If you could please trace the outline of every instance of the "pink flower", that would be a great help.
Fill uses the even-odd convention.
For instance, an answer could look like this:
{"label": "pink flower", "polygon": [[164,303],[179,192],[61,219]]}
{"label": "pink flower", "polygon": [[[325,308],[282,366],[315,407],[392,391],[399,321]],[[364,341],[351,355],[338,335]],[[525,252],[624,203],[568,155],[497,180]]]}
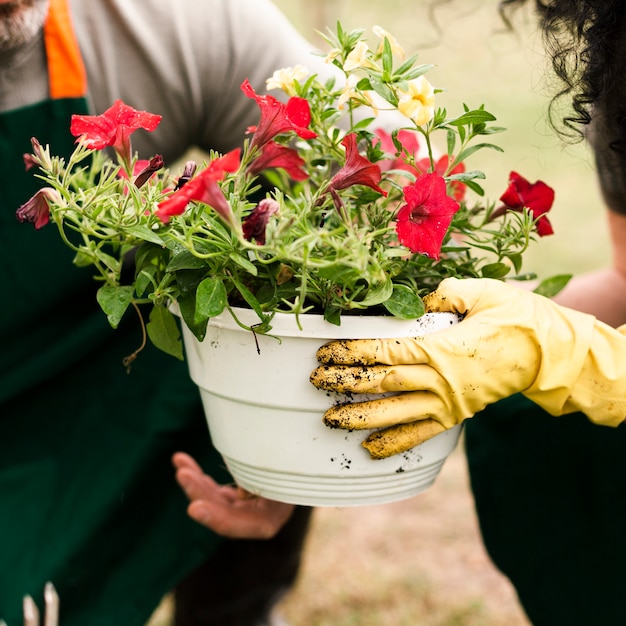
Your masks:
{"label": "pink flower", "polygon": [[441,245],[454,215],[459,210],[459,204],[446,193],[446,184],[444,178],[435,173],[428,173],[418,178],[415,182],[404,187],[404,196],[406,204],[401,207],[398,213],[396,229],[399,241],[414,253],[424,254],[436,260],[440,258]]}
{"label": "pink flower", "polygon": [[27,202],[20,206],[16,212],[17,219],[21,222],[27,221],[34,224],[35,229],[39,229],[48,224],[50,209],[49,202],[60,202],[61,199],[59,193],[54,189],[50,187],[44,187],[36,192]]}
{"label": "pink flower", "polygon": [[[407,163],[406,159],[401,157],[398,153],[391,135],[384,130],[379,128],[375,132],[379,139],[382,150],[386,153],[394,156],[393,158],[380,161],[378,163],[382,171],[395,170],[402,170],[407,171],[417,176],[425,172],[427,170],[420,170],[411,164]],[[416,163],[420,151],[419,136],[418,132],[405,129],[401,129],[397,134],[397,141],[401,144],[404,151],[413,158]]]}
{"label": "pink flower", "polygon": [[330,191],[335,191],[347,188],[354,185],[362,185],[370,187],[384,196],[388,194],[378,186],[382,176],[380,167],[359,154],[357,146],[356,134],[350,133],[343,138],[342,143],[346,150],[346,158],[345,163],[333,177],[329,185]]}
{"label": "pink flower", "polygon": [[[554,233],[551,223],[545,215],[551,208],[554,201],[554,190],[542,181],[531,183],[516,172],[512,171],[509,176],[509,186],[500,198],[508,210],[521,211],[526,207],[535,219],[539,218],[536,225],[538,235],[543,237]],[[501,213],[502,209],[498,209],[491,217],[496,217],[496,212]]]}
{"label": "pink flower", "polygon": [[161,120],[161,116],[143,111],[139,111],[127,105],[118,98],[113,105],[102,114],[97,116],[83,115],[73,115],[71,119],[70,132],[84,142],[88,148],[98,150],[112,146],[126,164],[130,163],[131,155],[130,137],[132,133],[141,128],[151,132],[155,130]]}
{"label": "pink flower", "polygon": [[258,126],[249,128],[254,134],[251,143],[252,147],[262,147],[277,135],[291,131],[303,139],[311,139],[317,136],[316,133],[307,128],[311,120],[310,109],[307,100],[297,97],[291,97],[286,104],[269,95],[257,95],[247,79],[241,85],[242,92],[250,98],[255,99],[260,108],[261,116]]}
{"label": "pink flower", "polygon": [[238,169],[240,160],[240,150],[236,149],[223,156],[215,159],[197,176],[190,180],[165,200],[159,203],[156,213],[162,222],[167,223],[172,216],[182,215],[190,201],[202,202],[212,207],[228,224],[235,225],[235,219],[230,206],[219,186],[218,181],[222,180],[227,172],[233,172]]}
{"label": "pink flower", "polygon": [[261,154],[249,166],[248,171],[252,174],[258,174],[267,169],[274,168],[280,168],[286,171],[289,176],[294,180],[299,181],[306,180],[308,176],[307,172],[302,169],[306,162],[298,155],[297,151],[293,149],[275,142],[269,142],[263,146]]}
{"label": "pink flower", "polygon": [[25,170],[28,171],[33,167],[40,166],[44,164],[46,160],[46,156],[45,152],[40,143],[35,137],[31,137],[32,154],[26,153],[23,156],[25,166]]}
{"label": "pink flower", "polygon": [[253,210],[243,221],[243,229],[244,237],[249,241],[255,240],[260,245],[265,245],[266,229],[270,217],[279,212],[279,203],[272,199],[267,198],[260,201],[258,205]]}

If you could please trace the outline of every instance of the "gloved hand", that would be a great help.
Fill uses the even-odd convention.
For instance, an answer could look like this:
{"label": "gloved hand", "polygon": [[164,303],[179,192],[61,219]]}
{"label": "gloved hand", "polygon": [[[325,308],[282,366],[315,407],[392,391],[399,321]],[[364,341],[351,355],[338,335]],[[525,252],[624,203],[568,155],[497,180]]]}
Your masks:
{"label": "gloved hand", "polygon": [[597,424],[616,426],[626,418],[626,327],[615,329],[588,315],[557,305],[549,299],[497,280],[449,278],[443,281],[437,290],[425,298],[426,311],[456,311],[464,316],[463,321],[446,329],[420,338],[349,340],[331,342],[318,350],[318,359],[322,364],[311,374],[311,381],[317,388],[346,393],[402,393],[372,401],[334,406],[325,413],[324,422],[331,427],[347,429],[381,429],[362,442],[373,458],[384,458],[408,449],[471,417],[488,405],[519,391],[554,416],[580,411]]}

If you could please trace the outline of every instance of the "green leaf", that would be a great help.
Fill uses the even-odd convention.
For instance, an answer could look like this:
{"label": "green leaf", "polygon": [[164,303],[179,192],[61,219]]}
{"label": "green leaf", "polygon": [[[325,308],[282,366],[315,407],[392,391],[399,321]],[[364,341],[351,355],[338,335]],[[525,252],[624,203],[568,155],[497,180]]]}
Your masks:
{"label": "green leaf", "polygon": [[488,148],[493,149],[499,152],[505,152],[502,148],[494,144],[488,143],[481,143],[469,147],[459,153],[456,157],[456,161],[465,161],[470,156],[479,150]]}
{"label": "green leaf", "polygon": [[370,287],[365,298],[357,304],[362,307],[371,306],[384,303],[392,296],[394,285],[389,277],[383,282]]}
{"label": "green leaf", "polygon": [[478,124],[496,120],[496,117],[492,114],[482,109],[476,109],[468,112],[458,117],[448,121],[447,124],[457,126],[473,124]]}
{"label": "green leaf", "polygon": [[140,225],[136,225],[125,228],[125,232],[140,240],[144,240],[161,246],[165,246],[164,240],[153,231],[145,226]]}
{"label": "green leaf", "polygon": [[518,273],[521,271],[522,267],[523,258],[521,253],[513,253],[506,256],[510,260],[514,267],[515,272]]}
{"label": "green leaf", "polygon": [[447,151],[448,155],[452,155],[454,153],[456,142],[456,133],[450,129],[448,129],[447,134]]}
{"label": "green leaf", "polygon": [[339,326],[341,325],[341,313],[342,313],[341,309],[332,306],[328,306],[324,311],[324,320],[334,325]]}
{"label": "green leaf", "polygon": [[109,323],[113,328],[117,328],[119,323],[132,300],[134,290],[132,286],[123,286],[103,285],[97,292],[96,296],[99,304],[102,309],[107,316]]}
{"label": "green leaf", "polygon": [[180,360],[184,360],[183,349],[179,327],[175,317],[166,306],[153,306],[146,329],[149,338],[155,346],[164,352]]}
{"label": "green leaf", "polygon": [[206,330],[208,322],[208,318],[206,318],[200,322],[196,319],[196,291],[192,291],[185,294],[180,294],[177,299],[177,303],[179,307],[181,316],[185,325],[186,325],[198,341],[202,341],[206,334]]}
{"label": "green leaf", "polygon": [[240,254],[231,253],[228,257],[243,269],[253,276],[257,276],[258,272],[256,266],[245,257]]}
{"label": "green leaf", "polygon": [[415,71],[419,71],[420,75],[424,74],[435,67],[429,64],[425,65],[418,66],[414,69],[413,66],[417,60],[419,55],[415,54],[406,60],[400,67],[396,69],[395,74],[397,76],[401,76],[406,73],[410,70]]}
{"label": "green leaf", "polygon": [[198,286],[196,293],[196,303],[195,318],[198,322],[202,320],[217,316],[224,311],[227,303],[227,294],[226,289],[222,280],[218,278],[205,278]]}
{"label": "green leaf", "polygon": [[382,62],[383,70],[385,77],[389,77],[391,75],[393,63],[393,56],[391,46],[389,40],[385,37],[383,44]]}
{"label": "green leaf", "polygon": [[564,274],[551,277],[542,281],[533,291],[538,294],[547,297],[552,297],[559,293],[568,283],[573,276],[570,274]]}
{"label": "green leaf", "polygon": [[392,90],[384,83],[379,80],[371,79],[372,87],[376,93],[393,106],[397,106],[397,98]]}
{"label": "green leaf", "polygon": [[481,276],[484,278],[500,279],[507,275],[510,271],[510,267],[504,263],[493,263],[483,266],[480,270]]}
{"label": "green leaf", "polygon": [[206,261],[194,255],[190,252],[186,250],[182,250],[174,255],[168,264],[167,269],[168,272],[175,272],[182,269],[199,269],[206,268]]}
{"label": "green leaf", "polygon": [[422,300],[414,290],[405,285],[395,285],[391,296],[383,305],[390,313],[396,317],[403,319],[415,319],[421,317],[424,313],[424,306]]}

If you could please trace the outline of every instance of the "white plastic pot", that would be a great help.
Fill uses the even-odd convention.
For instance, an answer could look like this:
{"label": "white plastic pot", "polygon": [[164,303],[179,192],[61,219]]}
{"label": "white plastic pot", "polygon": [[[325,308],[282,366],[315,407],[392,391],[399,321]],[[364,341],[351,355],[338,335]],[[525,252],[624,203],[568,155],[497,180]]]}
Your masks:
{"label": "white plastic pot", "polygon": [[[458,321],[455,315],[446,313],[428,314],[413,322],[390,317],[344,316],[340,326],[332,325],[316,315],[301,315],[299,329],[294,314],[278,314],[273,319],[270,335],[255,334],[240,327],[228,311],[210,320],[205,340],[200,344],[184,326],[186,355],[192,379],[199,386],[212,440],[237,483],[252,493],[283,502],[315,506],[347,506],[384,503],[411,497],[432,485],[448,455],[455,449],[462,427],[457,426],[402,454],[382,460],[372,460],[360,443],[373,431],[347,431],[327,428],[321,420],[325,410],[335,403],[348,401],[346,396],[318,390],[308,380],[316,364],[316,349],[332,339],[418,336],[446,328]],[[233,309],[239,320],[246,325],[258,323],[257,315],[249,309]],[[368,399],[361,395],[351,400]]]}

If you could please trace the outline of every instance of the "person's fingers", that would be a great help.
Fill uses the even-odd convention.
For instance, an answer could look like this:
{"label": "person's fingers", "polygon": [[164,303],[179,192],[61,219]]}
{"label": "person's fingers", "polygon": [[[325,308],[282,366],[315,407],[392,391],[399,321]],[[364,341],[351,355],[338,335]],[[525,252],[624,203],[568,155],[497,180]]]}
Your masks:
{"label": "person's fingers", "polygon": [[500,291],[504,294],[508,288],[503,282],[489,279],[467,279],[447,278],[440,283],[436,290],[424,296],[423,301],[426,312],[453,312],[465,315],[480,299],[485,291]]}
{"label": "person's fingers", "polygon": [[421,444],[446,430],[440,423],[432,419],[427,419],[390,427],[371,434],[362,444],[368,451],[372,459],[383,459],[409,450]]}
{"label": "person's fingers", "polygon": [[344,393],[374,393],[420,391],[437,391],[445,387],[445,380],[438,372],[429,365],[382,365],[366,367],[336,365],[338,366],[320,366],[313,371],[310,376],[310,381],[316,388]]}
{"label": "person's fingers", "polygon": [[176,470],[176,479],[190,501],[187,511],[189,516],[197,522],[223,536],[231,538],[265,539],[275,536],[290,517],[294,509],[294,505],[278,502],[255,496],[241,487],[221,485],[208,476],[191,456],[182,452],[176,452],[171,460]]}
{"label": "person's fingers", "polygon": [[187,497],[190,501],[199,500],[205,500],[226,501],[238,499],[238,495],[236,490],[229,490],[220,485],[204,472],[200,466],[188,455],[184,453],[177,453],[173,456],[172,460],[176,468],[175,478]]}
{"label": "person's fingers", "polygon": [[178,469],[185,467],[192,468],[196,468],[201,471],[202,471],[200,467],[196,461],[188,454],[183,452],[175,452],[172,457],[172,462],[174,466]]}
{"label": "person's fingers", "polygon": [[[289,519],[294,509],[294,505],[274,501],[258,497],[235,500],[227,505],[212,501],[197,500],[192,502],[188,508],[188,515],[197,522],[223,536],[235,539],[269,539],[275,536]],[[236,488],[230,488],[235,494]]]}
{"label": "person's fingers", "polygon": [[324,413],[323,421],[328,427],[349,430],[358,430],[387,427],[398,424],[404,424],[415,421],[432,418],[448,429],[459,421],[454,413],[454,407],[439,396],[433,393],[416,391],[375,400],[333,406]]}

